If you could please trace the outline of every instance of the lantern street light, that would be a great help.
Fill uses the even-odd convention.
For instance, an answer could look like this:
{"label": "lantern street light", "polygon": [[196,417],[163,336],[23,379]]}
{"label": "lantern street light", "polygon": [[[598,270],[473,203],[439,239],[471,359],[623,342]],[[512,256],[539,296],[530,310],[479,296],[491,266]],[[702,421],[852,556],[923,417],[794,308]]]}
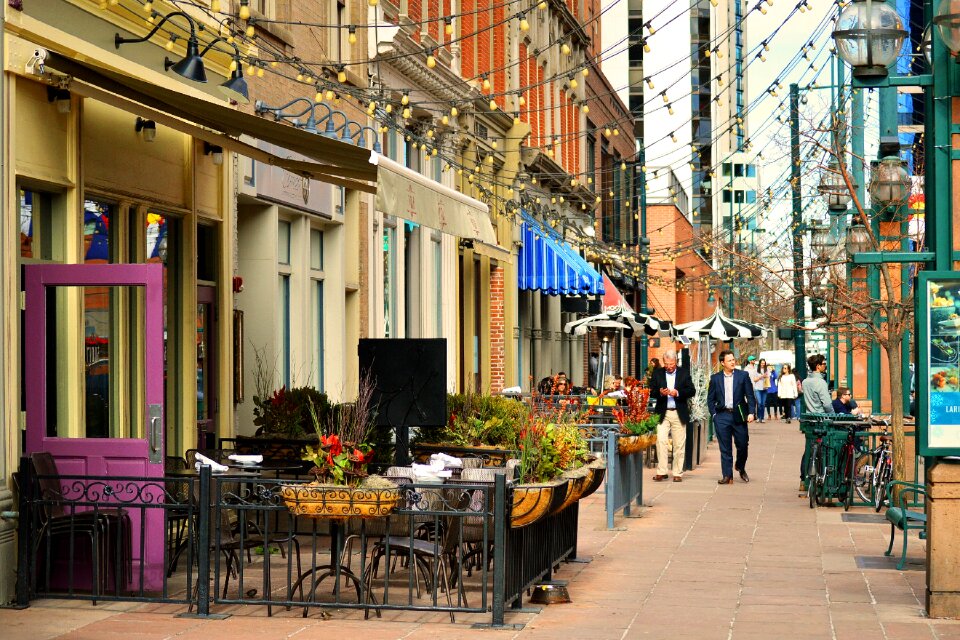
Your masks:
{"label": "lantern street light", "polygon": [[922,34],[920,46],[920,50],[929,67],[932,69],[933,62],[931,26],[927,25]]}
{"label": "lantern street light", "polygon": [[825,260],[830,250],[837,245],[830,226],[819,222],[809,224],[807,229],[811,232],[811,237],[810,241],[815,257],[821,260]]}
{"label": "lantern street light", "polygon": [[[887,76],[889,67],[896,59],[908,34],[904,28],[902,20],[894,8],[881,1],[873,0],[855,0],[841,11],[836,24],[836,28],[832,34],[840,57],[852,67],[854,76],[860,78],[882,78]],[[949,2],[960,2],[960,0],[949,0]]]}
{"label": "lantern street light", "polygon": [[847,229],[846,242],[846,250],[848,256],[853,256],[857,254],[869,252],[871,249],[870,237],[865,227],[862,222],[856,221]]}
{"label": "lantern street light", "polygon": [[942,0],[932,21],[936,27],[946,47],[954,54],[960,52],[960,0]]}
{"label": "lantern street light", "polygon": [[872,202],[875,208],[896,208],[906,204],[911,190],[911,182],[910,177],[905,168],[905,164],[898,156],[884,156],[873,167],[869,189]]}
{"label": "lantern street light", "polygon": [[[851,191],[858,187],[852,182],[849,188],[844,180],[839,165],[836,161],[832,161],[823,173],[818,190],[823,197],[831,213],[846,211],[852,198]],[[843,171],[849,175],[849,171]]]}

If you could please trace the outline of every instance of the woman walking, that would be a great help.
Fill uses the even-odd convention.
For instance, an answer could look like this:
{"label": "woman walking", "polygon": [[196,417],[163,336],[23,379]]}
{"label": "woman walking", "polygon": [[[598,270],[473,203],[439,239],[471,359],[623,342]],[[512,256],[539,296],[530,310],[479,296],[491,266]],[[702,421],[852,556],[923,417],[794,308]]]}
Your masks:
{"label": "woman walking", "polygon": [[798,391],[797,380],[789,364],[783,365],[779,379],[777,392],[786,422],[790,424],[795,403],[798,396]]}
{"label": "woman walking", "polygon": [[775,366],[770,366],[770,382],[766,397],[766,413],[769,418],[780,417],[781,404],[778,395],[778,375]]}
{"label": "woman walking", "polygon": [[751,374],[758,414],[757,419],[760,424],[764,422],[767,392],[770,386],[770,370],[766,363],[765,359],[760,359],[755,371]]}

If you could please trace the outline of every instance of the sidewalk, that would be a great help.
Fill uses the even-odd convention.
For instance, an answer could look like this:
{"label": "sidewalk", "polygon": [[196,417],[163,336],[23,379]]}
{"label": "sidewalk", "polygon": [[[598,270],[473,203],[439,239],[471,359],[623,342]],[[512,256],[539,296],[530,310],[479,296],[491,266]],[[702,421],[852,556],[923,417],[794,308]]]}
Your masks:
{"label": "sidewalk", "polygon": [[521,630],[476,630],[472,622],[489,622],[490,616],[458,616],[455,625],[445,616],[400,612],[364,622],[347,611],[331,611],[327,620],[314,611],[308,619],[282,609],[268,620],[263,606],[219,610],[233,615],[224,621],[173,618],[179,610],[157,605],[107,604],[48,600],[36,602],[26,611],[0,611],[0,627],[6,640],[60,638],[232,638],[353,638],[376,639],[467,638],[688,639],[869,639],[960,638],[960,621],[930,620],[923,615],[925,581],[923,541],[911,539],[907,569],[898,573],[894,559],[883,557],[890,529],[872,510],[852,508],[850,514],[863,514],[868,522],[848,521],[841,507],[808,508],[807,501],[797,497],[797,471],[804,441],[796,425],[774,421],[752,427],[748,469],[752,482],[719,487],[719,455],[715,444],[710,446],[706,464],[686,475],[684,483],[652,483],[652,469],[645,475],[645,512],[642,517],[616,520],[622,530],[606,531],[602,493],[591,496],[581,510],[579,556],[593,558],[592,563],[563,565],[554,579],[567,581],[572,603],[546,607],[538,613],[508,613],[507,622],[525,625]]}

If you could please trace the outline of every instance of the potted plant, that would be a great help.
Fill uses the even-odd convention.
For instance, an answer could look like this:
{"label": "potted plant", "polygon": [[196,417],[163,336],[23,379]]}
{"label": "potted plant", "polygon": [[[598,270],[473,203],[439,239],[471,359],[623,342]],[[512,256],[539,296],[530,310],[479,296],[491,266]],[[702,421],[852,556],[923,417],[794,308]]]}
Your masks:
{"label": "potted plant", "polygon": [[628,380],[626,390],[627,408],[618,407],[613,410],[614,418],[620,426],[622,435],[618,441],[618,454],[627,455],[637,453],[656,443],[656,430],[659,423],[659,417],[648,412],[649,389],[643,386],[636,380]]}
{"label": "potted plant", "polygon": [[469,393],[447,395],[448,419],[441,427],[420,427],[414,438],[413,453],[418,460],[424,460],[434,453],[441,452],[463,456],[474,456],[482,458],[485,464],[502,466],[515,452],[517,435],[530,414],[527,405],[517,400],[500,396]]}
{"label": "potted plant", "polygon": [[284,485],[280,494],[293,514],[327,518],[372,517],[389,515],[400,501],[400,492],[395,484],[379,476],[367,475],[368,464],[374,459],[374,448],[369,444],[374,422],[368,398],[362,392],[357,402],[350,405],[341,405],[322,423],[319,411],[311,404],[309,411],[318,442],[316,446],[307,446],[302,458],[313,465],[310,471],[316,479],[308,484]]}

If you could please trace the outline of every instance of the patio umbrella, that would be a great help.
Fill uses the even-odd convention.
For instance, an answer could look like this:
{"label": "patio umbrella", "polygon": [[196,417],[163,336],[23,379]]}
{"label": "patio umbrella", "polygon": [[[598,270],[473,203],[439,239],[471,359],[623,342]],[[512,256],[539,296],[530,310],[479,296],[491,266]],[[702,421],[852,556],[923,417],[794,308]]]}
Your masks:
{"label": "patio umbrella", "polygon": [[726,317],[718,307],[711,316],[706,319],[675,325],[672,332],[677,336],[684,336],[691,339],[697,339],[703,337],[709,337],[721,341],[728,341],[739,338],[750,339],[766,336],[766,328],[756,324]]}
{"label": "patio umbrella", "polygon": [[[661,320],[653,316],[613,307],[599,314],[569,322],[564,327],[564,332],[573,335],[585,335],[591,328],[608,327],[624,329],[627,337],[632,336],[634,332],[642,331],[650,335],[655,335],[660,331],[668,330],[670,326],[669,322]],[[604,324],[609,322],[617,323],[616,325]]]}

